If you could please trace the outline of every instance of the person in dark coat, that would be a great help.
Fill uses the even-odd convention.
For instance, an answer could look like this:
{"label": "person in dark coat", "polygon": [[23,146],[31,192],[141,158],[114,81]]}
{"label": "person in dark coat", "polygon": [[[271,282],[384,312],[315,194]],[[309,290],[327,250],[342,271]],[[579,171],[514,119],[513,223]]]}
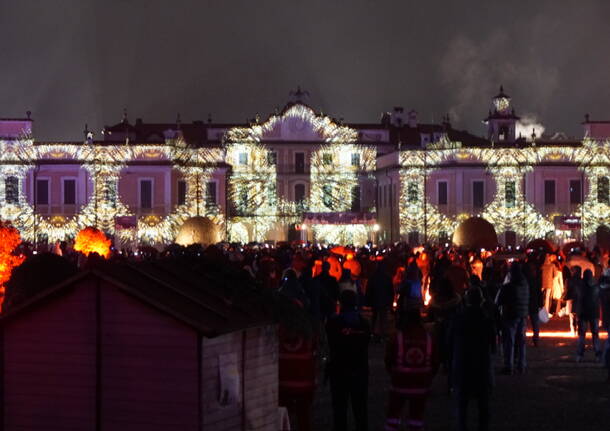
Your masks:
{"label": "person in dark coat", "polygon": [[449,337],[452,351],[452,360],[451,365],[454,390],[455,389],[458,430],[463,431],[467,429],[467,413],[469,400],[476,399],[478,404],[479,414],[479,430],[485,431],[489,429],[490,407],[490,395],[494,383],[493,368],[493,356],[496,350],[496,331],[494,325],[494,321],[483,306],[483,295],[479,287],[475,286],[467,290],[465,296],[465,306],[452,321]]}
{"label": "person in dark coat", "polygon": [[515,350],[518,356],[516,371],[521,373],[525,372],[526,366],[525,334],[526,324],[526,318],[529,312],[529,288],[518,262],[514,262],[511,266],[509,271],[510,281],[502,286],[498,294],[498,306],[501,307],[501,316],[504,362],[503,374],[511,374],[515,371],[514,366]]}
{"label": "person in dark coat", "polygon": [[309,299],[298,278],[295,271],[291,269],[287,269],[284,274],[281,287],[280,286],[279,293],[291,299],[295,300],[299,302],[303,308],[309,312]]}
{"label": "person in dark coat", "polygon": [[462,298],[453,290],[453,286],[450,281],[446,279],[442,279],[438,284],[438,288],[432,297],[427,309],[428,319],[434,322],[435,334],[438,341],[439,359],[444,371],[448,374],[448,390],[452,389],[450,366],[451,350],[449,343],[449,328],[452,320],[459,310],[461,305]]}
{"label": "person in dark coat", "polygon": [[533,334],[533,345],[537,347],[538,346],[540,329],[539,312],[545,302],[542,294],[541,277],[541,273],[536,262],[531,257],[524,266],[524,275],[530,288],[529,305],[529,319]]}
{"label": "person in dark coat", "polygon": [[330,316],[335,313],[337,304],[339,297],[339,286],[336,278],[330,275],[330,263],[325,260],[322,264],[322,270],[320,274],[313,279],[320,285],[320,312],[323,320],[326,320]]}
{"label": "person in dark coat", "polygon": [[368,322],[357,312],[357,294],[352,290],[341,291],[340,300],[341,308],[340,313],[333,316],[327,322],[326,329],[330,352],[330,356],[327,366],[327,375],[330,381],[334,426],[334,431],[347,431],[347,411],[350,401],[357,431],[366,431],[368,427],[368,345],[370,337],[370,328]]}
{"label": "person in dark coat", "polygon": [[[607,274],[600,278],[600,302],[602,313],[602,320],[603,326],[607,333],[610,334],[610,278]],[[607,382],[610,383],[610,337],[609,335],[605,343],[604,356],[604,364],[608,371]]]}
{"label": "person in dark coat", "polygon": [[588,269],[584,271],[582,283],[576,292],[575,307],[575,313],[577,317],[578,333],[578,337],[576,358],[577,362],[582,361],[585,349],[585,339],[588,325],[592,335],[592,340],[596,358],[599,362],[601,359],[601,349],[599,337],[599,309],[600,305],[599,296],[599,286],[594,282],[592,270]]}
{"label": "person in dark coat", "polygon": [[385,264],[382,261],[378,266],[375,272],[368,283],[367,294],[369,304],[372,309],[372,330],[374,335],[377,340],[381,340],[386,336],[387,330],[387,322],[394,299],[394,293],[392,279],[387,272]]}

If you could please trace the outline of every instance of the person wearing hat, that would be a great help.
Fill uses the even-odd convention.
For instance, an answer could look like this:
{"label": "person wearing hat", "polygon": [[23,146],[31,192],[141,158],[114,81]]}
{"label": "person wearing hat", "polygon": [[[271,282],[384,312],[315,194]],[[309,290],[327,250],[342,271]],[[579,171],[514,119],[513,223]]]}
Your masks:
{"label": "person wearing hat", "polygon": [[357,431],[366,431],[368,427],[367,401],[368,393],[368,345],[370,337],[370,326],[357,310],[357,295],[355,291],[347,289],[341,292],[339,299],[340,303],[340,312],[329,318],[326,327],[330,355],[326,371],[330,384],[333,411],[334,431],[347,431],[347,410],[350,401]]}
{"label": "person wearing hat", "polygon": [[390,431],[401,429],[401,419],[403,406],[408,402],[409,408],[406,424],[408,430],[424,430],[424,416],[426,404],[434,376],[437,372],[439,363],[436,342],[431,332],[424,327],[420,312],[421,301],[417,298],[403,297],[398,303],[397,330],[394,336],[387,345],[385,361],[387,370],[390,375],[391,382],[386,419],[385,430]]}

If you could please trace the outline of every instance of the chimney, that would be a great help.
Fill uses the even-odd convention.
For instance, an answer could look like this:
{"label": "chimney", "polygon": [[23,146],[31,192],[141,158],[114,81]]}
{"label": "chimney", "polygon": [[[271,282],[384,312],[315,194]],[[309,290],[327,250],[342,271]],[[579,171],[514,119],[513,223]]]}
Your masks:
{"label": "chimney", "polygon": [[417,117],[417,113],[415,110],[411,110],[408,114],[408,126],[411,128],[415,128],[418,126]]}
{"label": "chimney", "polygon": [[391,115],[391,121],[392,125],[399,128],[403,126],[405,121],[404,114],[404,108],[399,106],[400,107],[394,107],[393,111]]}

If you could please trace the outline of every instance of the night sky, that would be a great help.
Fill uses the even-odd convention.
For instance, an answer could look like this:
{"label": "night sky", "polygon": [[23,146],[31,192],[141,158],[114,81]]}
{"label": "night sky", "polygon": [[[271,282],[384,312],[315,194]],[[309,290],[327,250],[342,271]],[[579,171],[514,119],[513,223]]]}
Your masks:
{"label": "night sky", "polygon": [[606,1],[480,1],[286,0],[282,1],[90,0],[1,0],[0,5],[0,35],[2,59],[0,70],[0,117],[19,117],[32,110],[37,139],[81,139],[84,122],[99,133],[102,126],[120,121],[125,106],[131,120],[172,122],[179,111],[183,122],[211,117],[218,122],[242,122],[258,113],[264,117],[288,101],[288,92],[299,84],[311,93],[310,106],[348,122],[378,122],[381,113],[397,105],[418,110],[421,121],[438,121],[443,114],[450,111],[454,126],[483,134],[482,118],[486,115],[490,100],[502,82],[518,113],[536,115],[548,132],[561,131],[580,137],[582,116],[588,111],[593,119],[610,119],[610,3]]}

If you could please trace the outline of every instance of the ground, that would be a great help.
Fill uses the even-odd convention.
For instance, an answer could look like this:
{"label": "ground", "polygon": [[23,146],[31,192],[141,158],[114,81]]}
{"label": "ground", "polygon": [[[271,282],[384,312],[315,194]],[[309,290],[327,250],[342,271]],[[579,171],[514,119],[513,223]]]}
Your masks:
{"label": "ground", "polygon": [[[524,375],[507,376],[497,375],[492,401],[492,417],[490,430],[546,431],[576,430],[591,431],[610,431],[610,383],[605,383],[607,371],[593,360],[589,337],[584,361],[580,364],[575,361],[575,338],[542,338],[538,348],[533,347],[528,337],[528,372]],[[369,427],[370,431],[383,430],[389,380],[383,365],[384,344],[371,344],[369,355],[371,372],[369,383]],[[439,374],[435,379],[426,414],[427,430],[454,430],[452,402],[446,391],[446,376]],[[314,407],[314,430],[332,431],[332,414],[328,385],[319,388]],[[553,320],[542,330],[567,330],[568,324],[564,317],[561,321]],[[473,407],[470,414],[471,430],[476,430],[476,411]],[[500,358],[496,358],[499,372],[501,364]]]}

